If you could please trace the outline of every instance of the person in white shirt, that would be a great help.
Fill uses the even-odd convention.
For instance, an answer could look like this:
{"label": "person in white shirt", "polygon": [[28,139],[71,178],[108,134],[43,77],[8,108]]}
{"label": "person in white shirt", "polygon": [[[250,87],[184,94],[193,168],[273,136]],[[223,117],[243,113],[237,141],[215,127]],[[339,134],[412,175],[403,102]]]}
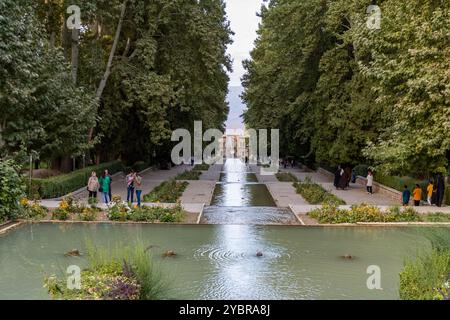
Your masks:
{"label": "person in white shirt", "polygon": [[373,194],[373,173],[370,169],[368,172],[367,179],[366,188],[367,186],[367,193],[369,194]]}

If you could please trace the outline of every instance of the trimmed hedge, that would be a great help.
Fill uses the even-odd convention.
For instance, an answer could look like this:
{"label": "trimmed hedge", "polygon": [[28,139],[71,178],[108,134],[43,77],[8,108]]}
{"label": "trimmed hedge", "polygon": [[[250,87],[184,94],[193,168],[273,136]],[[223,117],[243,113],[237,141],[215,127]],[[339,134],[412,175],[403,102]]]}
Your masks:
{"label": "trimmed hedge", "polygon": [[103,163],[99,165],[88,167],[66,174],[44,179],[32,179],[32,189],[27,191],[30,198],[37,198],[46,199],[57,198],[79,189],[87,185],[87,183],[92,171],[95,171],[99,177],[106,168],[111,175],[123,170],[123,164],[119,161],[112,161],[114,162]]}
{"label": "trimmed hedge", "polygon": [[[404,185],[407,185],[409,190],[413,190],[418,183],[422,190],[422,200],[427,200],[427,187],[429,183],[429,180],[423,180],[417,179],[410,177],[404,176],[406,177],[391,176],[375,175],[375,181],[382,184],[397,190],[401,192],[404,190]],[[444,197],[444,204],[445,202],[448,197]],[[448,193],[449,186],[447,186],[446,191]],[[446,204],[450,204],[450,200],[449,202]]]}

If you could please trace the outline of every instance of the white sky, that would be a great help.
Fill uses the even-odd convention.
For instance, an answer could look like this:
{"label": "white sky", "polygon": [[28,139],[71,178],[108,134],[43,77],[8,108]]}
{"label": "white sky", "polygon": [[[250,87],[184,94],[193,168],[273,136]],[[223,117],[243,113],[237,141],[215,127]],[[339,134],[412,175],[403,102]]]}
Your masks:
{"label": "white sky", "polygon": [[234,43],[228,47],[228,53],[233,57],[233,72],[230,76],[230,86],[240,86],[241,82],[240,79],[244,73],[244,70],[242,66],[242,61],[250,57],[250,52],[254,46],[254,41],[257,36],[256,32],[258,28],[259,18],[255,14],[260,11],[263,0],[226,0],[226,9],[232,30],[235,34],[233,37]]}

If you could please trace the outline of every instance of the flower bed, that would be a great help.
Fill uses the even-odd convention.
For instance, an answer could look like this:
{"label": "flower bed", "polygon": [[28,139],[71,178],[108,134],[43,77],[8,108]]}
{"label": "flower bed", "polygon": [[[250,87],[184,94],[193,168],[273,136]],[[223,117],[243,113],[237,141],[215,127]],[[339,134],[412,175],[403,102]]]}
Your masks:
{"label": "flower bed", "polygon": [[187,170],[180,174],[175,177],[175,180],[199,180],[200,176],[203,173],[200,171],[194,170],[188,171],[190,170]]}
{"label": "flower bed", "polygon": [[347,203],[343,200],[330,193],[326,190],[320,185],[311,181],[312,180],[308,177],[302,182],[294,182],[293,186],[294,186],[296,190],[308,203],[313,204],[328,204],[343,205]]}
{"label": "flower bed", "polygon": [[143,245],[138,243],[131,247],[125,247],[117,250],[112,254],[105,250],[101,250],[92,247],[88,248],[88,253],[89,267],[81,271],[80,286],[71,289],[67,287],[67,279],[58,279],[55,275],[45,278],[44,285],[53,299],[72,300],[142,300],[159,299],[164,298],[165,286],[159,273],[155,272],[151,257],[148,251]]}
{"label": "flower bed", "polygon": [[189,183],[187,182],[179,182],[174,179],[166,181],[161,184],[155,188],[148,194],[144,196],[144,202],[161,203],[173,203],[177,202],[182,195]]}
{"label": "flower bed", "polygon": [[289,172],[278,172],[276,175],[278,181],[285,182],[298,182],[298,180],[296,176]]}
{"label": "flower bed", "polygon": [[194,166],[193,170],[198,171],[205,171],[209,170],[210,166],[209,164],[198,164]]}
{"label": "flower bed", "polygon": [[399,207],[392,207],[387,211],[385,212],[375,206],[364,204],[352,206],[350,210],[344,209],[340,209],[335,205],[327,204],[308,213],[308,216],[315,219],[320,223],[325,224],[353,223],[364,222],[446,222],[450,221],[450,215],[438,213],[427,215],[419,215],[413,208],[409,207],[403,210]]}
{"label": "flower bed", "polygon": [[399,291],[401,300],[450,300],[450,250],[440,251],[434,250],[430,253],[419,255],[416,260],[406,262],[404,268],[400,274],[400,286]]}
{"label": "flower bed", "polygon": [[115,202],[108,210],[108,216],[109,220],[113,221],[117,221],[154,222],[169,222],[174,223],[183,221],[185,214],[180,204],[178,204],[173,208],[149,207],[144,206],[140,207],[131,207],[125,202]]}

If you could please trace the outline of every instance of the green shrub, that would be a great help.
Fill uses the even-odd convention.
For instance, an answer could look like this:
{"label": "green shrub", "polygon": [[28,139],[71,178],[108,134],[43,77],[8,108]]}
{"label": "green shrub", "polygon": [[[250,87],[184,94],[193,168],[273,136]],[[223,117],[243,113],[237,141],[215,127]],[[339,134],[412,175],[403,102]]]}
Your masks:
{"label": "green shrub", "polygon": [[56,299],[71,300],[145,300],[162,299],[166,297],[167,293],[166,284],[163,279],[161,274],[154,266],[152,257],[149,252],[142,243],[138,242],[128,246],[122,246],[113,251],[111,250],[100,249],[91,245],[88,246],[88,257],[89,265],[81,273],[81,289],[67,289],[66,278],[59,279],[54,275],[46,278],[43,283],[52,298]]}
{"label": "green shrub", "polygon": [[19,174],[19,168],[13,161],[9,160],[1,160],[0,163],[0,223],[8,220],[16,218],[19,213],[19,201],[24,195],[25,188],[22,180]]}
{"label": "green shrub", "polygon": [[401,192],[404,190],[404,186],[407,185],[409,190],[413,190],[416,184],[419,184],[423,191],[422,194],[423,200],[426,200],[426,193],[427,195],[426,189],[428,185],[429,181],[427,180],[421,180],[410,177],[386,176],[375,174],[374,179],[377,182]]}
{"label": "green shrub", "polygon": [[320,185],[311,181],[312,180],[308,177],[302,182],[294,182],[293,186],[296,190],[308,203],[313,204],[328,204],[345,205],[346,203],[341,199],[330,193],[326,190]]}
{"label": "green shrub", "polygon": [[201,171],[191,170],[192,171],[187,170],[175,177],[175,180],[199,180],[200,176],[202,173]]}
{"label": "green shrub", "polygon": [[80,221],[95,221],[97,220],[97,216],[100,211],[101,210],[93,206],[91,207],[84,208],[81,212],[78,213]]}
{"label": "green shrub", "polygon": [[442,213],[434,213],[430,214],[427,214],[423,216],[424,220],[430,222],[450,222],[450,214]]}
{"label": "green shrub", "polygon": [[99,177],[105,169],[108,169],[109,173],[114,174],[124,169],[120,161],[114,161],[112,162],[105,163],[95,166],[89,167],[66,174],[44,179],[32,179],[32,188],[28,192],[29,196],[32,198],[38,197],[44,199],[57,198],[63,196],[79,189],[87,185],[87,183],[92,171],[95,171]]}
{"label": "green shrub", "polygon": [[144,196],[144,202],[152,202],[169,203],[173,203],[177,202],[182,195],[189,183],[185,181],[183,182],[179,182],[174,179],[166,181],[161,184],[153,189],[150,193]]}
{"label": "green shrub", "polygon": [[296,176],[289,172],[280,172],[276,174],[277,179],[282,182],[297,182],[298,180]]}
{"label": "green shrub", "polygon": [[132,167],[132,169],[136,171],[136,172],[140,172],[148,168],[149,166],[150,165],[146,162],[142,161],[137,161],[139,162],[134,163]]}
{"label": "green shrub", "polygon": [[366,177],[368,174],[369,166],[364,164],[360,164],[356,166],[353,169],[356,175],[359,176]]}
{"label": "green shrub", "polygon": [[450,299],[449,275],[450,273],[450,250],[440,250],[434,249],[429,253],[421,254],[413,261],[410,260],[406,262],[404,268],[400,274],[400,281],[399,292],[401,300],[439,300]]}
{"label": "green shrub", "polygon": [[399,207],[392,207],[386,212],[381,211],[378,207],[365,204],[357,205],[352,206],[350,210],[340,209],[335,205],[327,204],[308,213],[309,216],[315,219],[320,223],[334,224],[345,223],[372,222],[404,222],[421,221],[421,216],[412,208],[407,208],[403,210]]}
{"label": "green shrub", "polygon": [[450,205],[450,186],[446,186],[445,192],[445,196],[444,199],[446,205]]}
{"label": "green shrub", "polygon": [[139,222],[162,222],[169,223],[182,222],[184,217],[184,212],[181,206],[179,204],[174,208],[148,207],[144,206],[139,208],[134,208],[128,217],[129,220]]}
{"label": "green shrub", "polygon": [[210,165],[208,164],[198,164],[194,166],[193,170],[198,171],[205,171],[209,170]]}
{"label": "green shrub", "polygon": [[52,210],[52,219],[54,220],[58,220],[65,221],[69,219],[70,215],[70,213],[66,210],[59,208]]}
{"label": "green shrub", "polygon": [[46,217],[48,212],[48,209],[42,206],[36,201],[31,201],[25,198],[24,198],[20,200],[20,204],[22,208],[21,212],[20,213],[20,218],[25,219],[34,219],[32,220],[38,219],[36,220],[42,219]]}

